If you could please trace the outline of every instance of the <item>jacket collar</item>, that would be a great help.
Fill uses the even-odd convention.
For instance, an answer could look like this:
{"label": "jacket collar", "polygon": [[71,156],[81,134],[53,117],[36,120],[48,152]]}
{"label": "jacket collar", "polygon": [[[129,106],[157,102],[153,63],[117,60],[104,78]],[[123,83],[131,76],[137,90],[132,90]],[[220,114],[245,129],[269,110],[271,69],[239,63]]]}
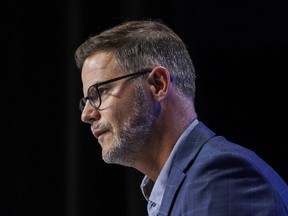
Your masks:
{"label": "jacket collar", "polygon": [[180,185],[186,177],[186,171],[194,161],[196,156],[201,149],[205,142],[215,136],[215,133],[210,130],[201,122],[199,122],[179,147],[179,151],[176,153],[174,162],[171,168],[168,179],[159,213],[158,216],[164,215],[168,215],[172,205],[173,200]]}

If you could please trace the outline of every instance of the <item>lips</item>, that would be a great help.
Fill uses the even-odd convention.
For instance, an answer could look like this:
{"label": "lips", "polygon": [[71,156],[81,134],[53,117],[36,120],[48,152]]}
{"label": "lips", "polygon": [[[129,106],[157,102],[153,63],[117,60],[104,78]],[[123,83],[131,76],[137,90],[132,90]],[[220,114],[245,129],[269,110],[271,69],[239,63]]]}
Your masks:
{"label": "lips", "polygon": [[99,139],[100,136],[105,133],[109,131],[108,130],[100,129],[95,129],[93,130],[92,128],[92,133],[96,139]]}

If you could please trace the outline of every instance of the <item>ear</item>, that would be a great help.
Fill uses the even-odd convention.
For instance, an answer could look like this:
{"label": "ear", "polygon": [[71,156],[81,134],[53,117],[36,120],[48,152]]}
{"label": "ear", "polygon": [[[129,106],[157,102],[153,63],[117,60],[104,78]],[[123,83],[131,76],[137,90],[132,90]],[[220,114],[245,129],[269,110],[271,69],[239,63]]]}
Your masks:
{"label": "ear", "polygon": [[170,75],[167,69],[163,67],[159,66],[156,66],[149,74],[148,81],[154,98],[158,101],[160,101],[162,100],[168,95],[170,87],[171,79]]}

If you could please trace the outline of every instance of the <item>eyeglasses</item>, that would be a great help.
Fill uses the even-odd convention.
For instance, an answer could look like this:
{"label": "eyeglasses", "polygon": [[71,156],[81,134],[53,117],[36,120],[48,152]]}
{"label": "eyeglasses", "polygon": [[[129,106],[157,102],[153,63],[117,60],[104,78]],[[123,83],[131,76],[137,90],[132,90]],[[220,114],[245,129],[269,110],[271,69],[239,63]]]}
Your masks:
{"label": "eyeglasses", "polygon": [[81,112],[83,111],[86,104],[86,102],[88,99],[90,103],[95,109],[99,109],[99,106],[100,108],[102,102],[101,97],[102,94],[105,93],[105,90],[103,90],[99,89],[99,85],[100,86],[110,83],[126,78],[131,77],[135,78],[139,76],[143,75],[152,71],[153,70],[149,68],[148,70],[148,68],[131,74],[128,74],[118,77],[102,82],[97,83],[89,87],[87,91],[87,97],[84,97],[80,99],[79,108]]}

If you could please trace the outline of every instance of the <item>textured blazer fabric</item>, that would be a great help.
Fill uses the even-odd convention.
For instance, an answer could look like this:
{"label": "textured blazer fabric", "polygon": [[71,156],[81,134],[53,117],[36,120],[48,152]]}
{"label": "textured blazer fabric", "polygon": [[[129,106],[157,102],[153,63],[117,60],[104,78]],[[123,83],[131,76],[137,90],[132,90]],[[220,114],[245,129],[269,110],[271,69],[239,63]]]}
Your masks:
{"label": "textured blazer fabric", "polygon": [[217,136],[200,121],[189,135],[177,154],[169,175],[160,211],[158,215],[188,216],[288,216],[288,187],[286,183],[272,168],[253,152],[238,145],[230,142],[221,136]]}

